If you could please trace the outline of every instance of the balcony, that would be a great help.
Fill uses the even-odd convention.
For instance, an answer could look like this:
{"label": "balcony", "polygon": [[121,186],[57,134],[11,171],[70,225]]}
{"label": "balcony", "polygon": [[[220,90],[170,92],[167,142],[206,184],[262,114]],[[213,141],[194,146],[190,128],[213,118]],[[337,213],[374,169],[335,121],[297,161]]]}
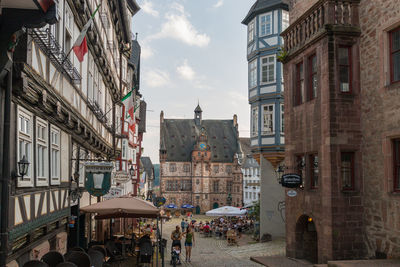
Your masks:
{"label": "balcony", "polygon": [[330,31],[346,34],[356,35],[360,34],[359,23],[359,6],[360,0],[320,0],[289,26],[281,35],[284,39],[284,49],[289,55],[293,55],[301,48],[302,48],[323,36]]}
{"label": "balcony", "polygon": [[29,32],[35,42],[41,49],[60,72],[64,73],[69,79],[72,83],[76,84],[80,84],[81,80],[81,76],[70,60],[66,56],[63,50],[55,38],[51,33],[49,28],[45,29],[30,29]]}

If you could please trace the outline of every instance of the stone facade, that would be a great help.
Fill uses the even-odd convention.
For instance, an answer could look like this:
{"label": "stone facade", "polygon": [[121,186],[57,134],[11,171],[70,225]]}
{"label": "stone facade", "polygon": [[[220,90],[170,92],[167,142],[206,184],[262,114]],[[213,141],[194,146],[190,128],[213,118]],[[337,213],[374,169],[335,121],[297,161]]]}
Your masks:
{"label": "stone facade", "polygon": [[[285,160],[286,172],[303,174],[303,184],[296,197],[286,197],[287,255],[321,263],[328,260],[355,259],[370,257],[399,257],[399,198],[393,191],[393,139],[399,136],[398,116],[394,114],[399,107],[398,94],[394,92],[400,84],[390,84],[388,77],[388,33],[400,24],[399,10],[396,6],[397,1],[335,1],[325,1],[304,0],[291,2],[290,18],[291,24],[282,35],[285,39],[285,50],[289,53],[284,60],[284,75],[287,86],[285,92],[285,127],[286,143]],[[347,50],[349,81],[350,89],[342,87],[340,71],[342,67],[338,52]],[[314,98],[309,95],[311,69],[310,58],[316,54],[316,69],[317,93]],[[303,101],[297,101],[298,88],[303,88]],[[353,178],[350,186],[346,186],[346,174]],[[303,73],[299,72],[299,66],[303,67]]]}
{"label": "stone facade", "polygon": [[[161,123],[160,176],[160,192],[166,199],[166,204],[175,204],[179,208],[186,203],[194,206],[197,213],[202,213],[214,208],[228,205],[237,206],[242,206],[242,181],[243,175],[240,168],[236,154],[240,153],[240,149],[236,115],[232,121],[202,121],[200,109],[200,118],[193,120],[166,120],[161,113]],[[179,127],[179,137],[174,129]],[[187,128],[183,125],[191,126]],[[189,129],[185,132],[184,128]]]}
{"label": "stone facade", "polygon": [[399,83],[390,84],[389,41],[389,32],[400,26],[400,15],[399,2],[395,0],[378,0],[376,1],[361,1],[360,10],[360,26],[362,32],[360,42],[360,63],[361,69],[360,73],[361,97],[361,127],[363,135],[362,156],[362,163],[364,187],[364,197],[363,201],[364,211],[364,224],[367,247],[369,256],[381,255],[393,258],[400,258],[400,195],[393,192],[393,139],[400,136],[399,112],[400,106]]}

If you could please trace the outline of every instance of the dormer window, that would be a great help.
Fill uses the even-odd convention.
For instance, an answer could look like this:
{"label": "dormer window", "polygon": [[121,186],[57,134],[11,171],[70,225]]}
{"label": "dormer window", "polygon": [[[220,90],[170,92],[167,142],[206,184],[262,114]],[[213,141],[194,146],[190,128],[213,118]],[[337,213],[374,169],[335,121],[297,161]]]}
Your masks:
{"label": "dormer window", "polygon": [[272,14],[271,12],[260,16],[260,36],[264,36],[272,34]]}
{"label": "dormer window", "polygon": [[255,22],[254,20],[250,22],[248,26],[248,41],[250,44],[253,40],[254,42],[255,30]]}

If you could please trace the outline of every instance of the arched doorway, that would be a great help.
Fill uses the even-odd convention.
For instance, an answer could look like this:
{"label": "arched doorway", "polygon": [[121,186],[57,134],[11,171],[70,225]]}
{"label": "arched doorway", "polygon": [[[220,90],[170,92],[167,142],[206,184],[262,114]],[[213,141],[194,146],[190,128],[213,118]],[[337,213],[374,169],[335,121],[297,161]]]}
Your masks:
{"label": "arched doorway", "polygon": [[200,214],[201,209],[200,206],[196,206],[196,214]]}
{"label": "arched doorway", "polygon": [[318,263],[318,242],[317,233],[315,225],[313,218],[306,215],[302,215],[298,220],[296,224],[296,233],[295,231],[296,239],[296,258],[304,259],[313,263]]}
{"label": "arched doorway", "polygon": [[216,201],[213,205],[213,209],[215,209],[219,207],[219,205]]}

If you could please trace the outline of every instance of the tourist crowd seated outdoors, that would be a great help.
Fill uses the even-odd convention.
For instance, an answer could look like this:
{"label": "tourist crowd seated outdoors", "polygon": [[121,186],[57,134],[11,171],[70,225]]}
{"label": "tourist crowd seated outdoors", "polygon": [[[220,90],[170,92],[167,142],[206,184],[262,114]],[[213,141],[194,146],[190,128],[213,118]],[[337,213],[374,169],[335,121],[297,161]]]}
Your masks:
{"label": "tourist crowd seated outdoors", "polygon": [[236,237],[241,239],[242,233],[253,229],[254,225],[254,221],[250,219],[245,216],[239,217],[221,217],[214,219],[210,221],[205,221],[195,222],[193,226],[196,232],[200,232],[204,237],[213,236],[219,238],[228,239],[228,241],[236,240]]}

